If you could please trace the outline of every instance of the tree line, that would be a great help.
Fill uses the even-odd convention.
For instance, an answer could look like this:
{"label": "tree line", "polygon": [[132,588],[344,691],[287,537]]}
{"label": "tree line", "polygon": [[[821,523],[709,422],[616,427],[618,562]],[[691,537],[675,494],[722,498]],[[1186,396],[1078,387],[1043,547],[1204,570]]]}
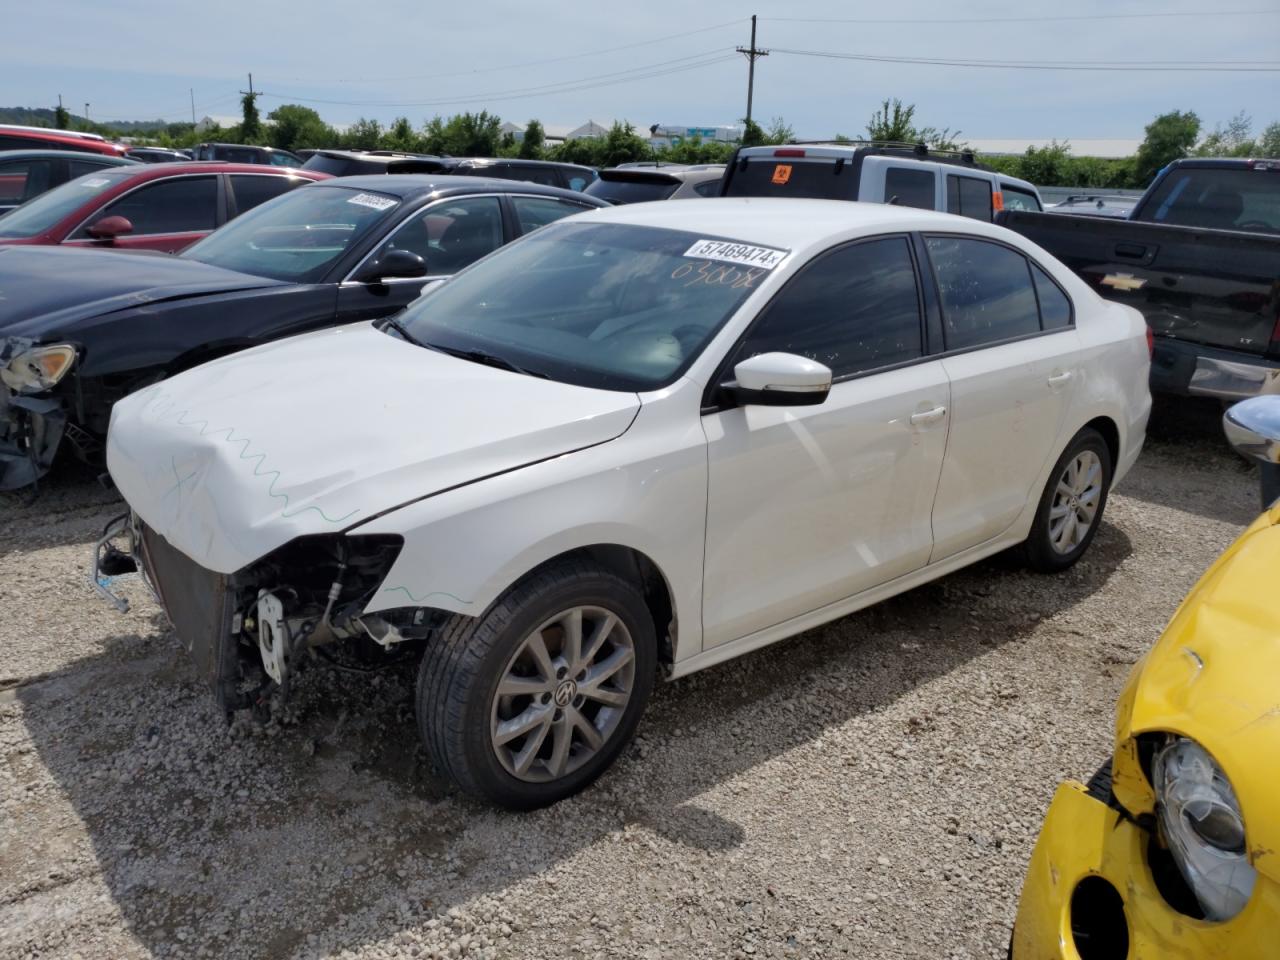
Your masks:
{"label": "tree line", "polygon": [[[737,144],[690,139],[670,147],[655,147],[629,123],[615,122],[604,136],[548,144],[542,123],[530,120],[521,139],[502,129],[502,118],[487,111],[433,117],[418,127],[402,115],[388,125],[363,117],[341,131],[327,123],[314,109],[298,104],[283,104],[261,118],[255,93],[243,95],[241,124],[197,130],[191,123],[129,123],[126,128],[84,122],[59,107],[52,125],[88,129],[110,136],[129,135],[165,146],[184,147],[207,141],[249,143],[293,150],[308,148],[384,149],[454,156],[519,157],[577,163],[597,167],[648,160],[676,163],[714,163],[726,161]],[[1098,189],[1145,188],[1158,170],[1171,161],[1188,156],[1280,158],[1280,121],[1271,123],[1255,138],[1251,118],[1242,112],[1204,135],[1202,122],[1194,112],[1174,110],[1157,116],[1145,128],[1145,137],[1134,156],[1119,158],[1073,156],[1069,142],[1054,141],[1046,147],[1029,147],[1022,155],[982,155],[982,164],[1041,186],[1074,186]],[[935,150],[966,150],[960,131],[916,124],[916,106],[887,98],[866,122],[864,139],[926,145]],[[794,130],[780,117],[765,126],[746,120],[741,145],[779,144],[795,140]],[[40,124],[48,112],[20,110]],[[853,142],[851,137],[838,133],[832,139],[837,142]]]}

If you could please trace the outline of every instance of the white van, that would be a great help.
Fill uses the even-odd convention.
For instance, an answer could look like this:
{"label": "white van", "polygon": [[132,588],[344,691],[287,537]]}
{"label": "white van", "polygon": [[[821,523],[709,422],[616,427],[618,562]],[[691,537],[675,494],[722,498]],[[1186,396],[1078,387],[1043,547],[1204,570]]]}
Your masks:
{"label": "white van", "polygon": [[990,222],[1002,208],[1039,211],[1044,208],[1034,185],[978,165],[971,152],[933,152],[923,145],[879,145],[824,143],[739,148],[734,154],[721,183],[721,196],[812,198],[889,203],[962,215]]}

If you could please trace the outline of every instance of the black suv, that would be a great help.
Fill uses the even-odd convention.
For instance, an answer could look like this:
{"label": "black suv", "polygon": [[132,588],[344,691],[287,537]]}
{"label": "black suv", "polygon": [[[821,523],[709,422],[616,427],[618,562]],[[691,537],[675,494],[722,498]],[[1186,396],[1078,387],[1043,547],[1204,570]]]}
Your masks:
{"label": "black suv", "polygon": [[227,162],[260,164],[289,167],[300,167],[304,165],[301,159],[289,151],[268,147],[239,144],[217,143],[202,143],[193,149],[193,160],[215,160]]}
{"label": "black suv", "polygon": [[379,150],[369,151],[318,150],[309,157],[303,167],[338,177],[369,174],[436,173],[515,180],[579,191],[583,190],[599,177],[593,168],[573,164],[523,159],[442,157],[433,155]]}

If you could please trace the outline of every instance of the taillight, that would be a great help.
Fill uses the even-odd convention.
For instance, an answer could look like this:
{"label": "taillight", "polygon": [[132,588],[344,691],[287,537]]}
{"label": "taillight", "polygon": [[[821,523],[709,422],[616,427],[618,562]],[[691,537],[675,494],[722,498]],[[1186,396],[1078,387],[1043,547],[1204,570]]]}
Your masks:
{"label": "taillight", "polygon": [[1154,354],[1154,334],[1151,327],[1147,325],[1146,332],[1146,337],[1149,354],[1152,358]]}
{"label": "taillight", "polygon": [[773,155],[776,157],[806,157],[806,152],[802,149],[776,149]]}

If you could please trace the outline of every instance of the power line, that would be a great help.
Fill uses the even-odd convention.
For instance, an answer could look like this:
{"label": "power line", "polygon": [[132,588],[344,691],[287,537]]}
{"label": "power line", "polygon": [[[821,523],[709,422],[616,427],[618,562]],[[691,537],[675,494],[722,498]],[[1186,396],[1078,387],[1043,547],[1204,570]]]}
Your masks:
{"label": "power line", "polygon": [[459,97],[427,101],[376,101],[342,100],[300,97],[285,93],[260,91],[260,95],[277,99],[330,105],[401,108],[406,107],[427,107],[519,99],[565,93],[600,86],[607,86],[664,76],[738,59],[735,51],[713,50],[698,54],[600,75],[569,80],[532,88],[527,86]]}
{"label": "power line", "polygon": [[[357,83],[394,82],[468,76],[578,60],[655,44],[739,25],[746,22],[746,17],[721,23],[615,47],[599,49],[579,54],[507,64],[462,72],[454,71],[433,74],[390,77],[364,77],[345,79],[324,78],[324,83]],[[284,78],[296,82],[315,82],[306,78]]]}
{"label": "power line", "polygon": [[835,23],[869,25],[932,25],[1031,23],[1144,19],[1203,17],[1218,18],[1232,16],[1280,15],[1280,9],[1213,11],[1083,15],[973,18],[901,18],[885,19],[863,18],[818,18],[776,17],[760,18],[769,22],[812,23]]}
{"label": "power line", "polygon": [[[960,59],[912,57],[790,49],[774,47],[772,53],[845,60],[991,69],[1069,71],[1130,72],[1280,72],[1280,64],[1265,66],[1243,66],[1235,64],[1188,66],[1171,62],[1166,65],[1137,65],[1130,63],[1021,61],[969,60]],[[1274,63],[1266,61],[1256,61],[1256,63]]]}

